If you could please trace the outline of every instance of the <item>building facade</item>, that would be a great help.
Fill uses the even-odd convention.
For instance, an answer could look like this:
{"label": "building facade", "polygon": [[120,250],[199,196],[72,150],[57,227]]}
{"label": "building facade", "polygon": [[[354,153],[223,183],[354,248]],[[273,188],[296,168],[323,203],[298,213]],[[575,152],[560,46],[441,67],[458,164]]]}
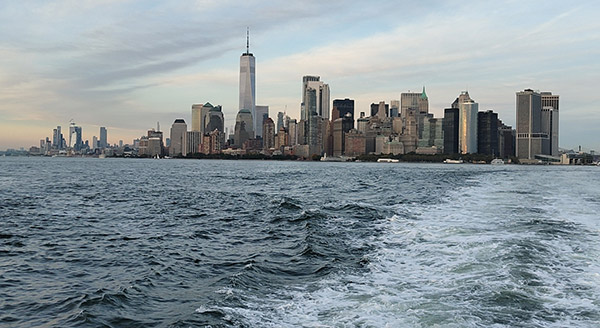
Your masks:
{"label": "building facade", "polygon": [[187,145],[186,141],[187,135],[187,125],[183,119],[176,119],[172,125],[170,133],[170,139],[169,154],[171,157],[180,156],[187,156]]}
{"label": "building facade", "polygon": [[249,34],[247,31],[247,47],[246,52],[241,55],[240,60],[239,98],[239,110],[247,109],[252,117],[252,124],[246,128],[255,132],[257,127],[256,103],[255,94],[256,94],[255,75],[255,58],[252,53],[249,52]]}
{"label": "building facade", "polygon": [[531,89],[527,89],[516,93],[516,156],[520,159],[535,159],[535,155],[544,154],[545,144],[549,144],[548,135],[547,133],[542,132],[541,121],[542,123],[542,108],[541,95]]}
{"label": "building facade", "polygon": [[499,145],[498,138],[499,134],[498,125],[498,114],[493,112],[492,110],[481,112],[479,112],[477,126],[478,130],[477,135],[477,144],[478,153],[490,155],[497,157],[499,156]]}
{"label": "building facade", "polygon": [[459,150],[461,154],[477,153],[477,133],[478,103],[469,98],[458,104],[459,106]]}

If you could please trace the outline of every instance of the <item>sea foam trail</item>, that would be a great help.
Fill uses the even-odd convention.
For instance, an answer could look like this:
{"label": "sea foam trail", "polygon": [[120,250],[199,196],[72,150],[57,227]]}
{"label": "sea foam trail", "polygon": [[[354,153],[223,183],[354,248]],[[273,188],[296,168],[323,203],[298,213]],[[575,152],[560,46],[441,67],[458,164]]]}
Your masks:
{"label": "sea foam trail", "polygon": [[[365,255],[367,271],[336,272],[310,286],[302,286],[295,289],[279,291],[266,300],[251,299],[246,309],[230,309],[251,326],[268,323],[272,326],[316,326],[438,327],[562,327],[566,326],[595,327],[600,321],[598,297],[600,293],[598,224],[595,213],[599,213],[598,190],[588,187],[577,191],[565,190],[567,179],[560,171],[520,173],[508,170],[481,175],[469,180],[470,186],[456,188],[445,195],[441,202],[426,206],[414,203],[396,205],[396,214],[377,223],[382,235],[370,239],[377,246],[374,252]],[[524,174],[546,177],[535,184],[523,178]],[[582,199],[590,200],[582,204]]]}

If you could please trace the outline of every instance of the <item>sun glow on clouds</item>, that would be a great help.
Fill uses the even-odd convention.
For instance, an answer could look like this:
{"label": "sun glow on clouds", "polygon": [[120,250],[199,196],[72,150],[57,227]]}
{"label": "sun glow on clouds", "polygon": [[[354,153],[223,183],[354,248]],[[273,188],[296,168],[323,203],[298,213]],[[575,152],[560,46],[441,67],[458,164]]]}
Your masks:
{"label": "sun glow on clouds", "polygon": [[[460,2],[428,1],[416,4],[392,1],[349,3],[345,1],[291,3],[287,2],[163,1],[69,1],[47,3],[9,2],[0,5],[0,115],[0,131],[13,122],[32,121],[31,125],[46,124],[48,131],[42,135],[32,129],[32,144],[49,134],[55,125],[65,125],[72,117],[92,135],[99,125],[113,127],[108,138],[125,139],[141,135],[160,120],[164,128],[179,116],[189,121],[191,103],[208,102],[223,105],[227,126],[232,126],[238,106],[238,74],[239,56],[244,49],[245,26],[251,26],[251,50],[257,58],[257,104],[270,104],[271,116],[286,109],[290,116],[299,117],[301,76],[315,74],[331,86],[332,98],[355,98],[356,112],[368,111],[369,103],[400,98],[400,93],[426,86],[432,112],[438,117],[461,90],[468,89],[482,109],[494,108],[505,123],[514,124],[514,92],[527,88],[548,90],[561,95],[561,118],[561,145],[570,147],[588,140],[574,124],[575,117],[592,126],[598,123],[584,119],[593,116],[599,99],[592,87],[598,84],[600,41],[599,5],[592,1],[577,2],[577,8],[562,2]],[[8,136],[1,136],[0,149],[27,145]]]}

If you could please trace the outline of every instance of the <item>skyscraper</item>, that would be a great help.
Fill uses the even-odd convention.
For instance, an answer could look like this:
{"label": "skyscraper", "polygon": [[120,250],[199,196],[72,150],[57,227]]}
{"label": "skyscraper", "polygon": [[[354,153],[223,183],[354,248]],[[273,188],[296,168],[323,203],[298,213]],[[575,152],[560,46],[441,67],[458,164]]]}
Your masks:
{"label": "skyscraper", "polygon": [[423,89],[421,93],[410,93],[412,92],[405,93],[401,93],[400,105],[401,117],[405,117],[408,109],[414,109],[421,113],[428,114],[428,97],[425,92],[425,88],[423,85]]}
{"label": "skyscraper", "polygon": [[464,91],[459,98],[459,150],[461,154],[473,153],[477,153],[477,131],[478,103],[477,103],[469,97],[468,92]]}
{"label": "skyscraper", "polygon": [[176,119],[172,125],[170,133],[170,137],[171,143],[169,149],[169,155],[172,157],[182,155],[184,156],[188,154],[186,148],[187,144],[186,140],[187,134],[187,125],[183,119]]}
{"label": "skyscraper", "polygon": [[277,116],[277,120],[276,131],[279,131],[283,126],[284,128],[284,113],[282,112],[278,112]]}
{"label": "skyscraper", "polygon": [[81,127],[76,125],[75,121],[71,121],[69,129],[69,147],[76,151],[82,150],[81,149],[83,145],[82,136],[82,131]]}
{"label": "skyscraper", "polygon": [[271,118],[267,118],[263,123],[263,149],[268,150],[275,147],[275,125],[272,119]]}
{"label": "skyscraper", "polygon": [[262,131],[264,120],[269,117],[269,106],[263,105],[257,105],[255,106],[256,110],[257,124],[255,132],[256,137],[260,136],[263,137],[263,133]]}
{"label": "skyscraper", "polygon": [[498,137],[499,133],[498,128],[498,114],[493,112],[492,110],[482,112],[478,112],[478,121],[477,126],[478,130],[477,135],[477,144],[478,142],[477,151],[478,153],[492,155],[496,157],[500,155],[499,152],[499,148]]}
{"label": "skyscraper", "polygon": [[459,152],[458,144],[459,136],[459,108],[446,108],[444,111],[443,127],[444,131],[444,153],[449,154],[454,154]]}
{"label": "skyscraper", "polygon": [[99,136],[100,134],[99,141],[99,148],[105,148],[108,146],[107,139],[107,131],[106,127],[100,127],[100,129]]}
{"label": "skyscraper", "polygon": [[253,137],[254,133],[252,129],[252,116],[250,111],[246,109],[243,109],[238,112],[236,119],[236,122],[234,130],[234,146],[237,147],[242,148],[244,142]]}
{"label": "skyscraper", "polygon": [[[333,100],[333,104],[332,115],[331,119],[334,120],[345,117],[348,112],[351,116],[352,120],[354,120],[354,101],[355,100],[346,98],[344,99],[337,99]],[[333,115],[334,112],[337,113],[337,116]]]}
{"label": "skyscraper", "polygon": [[222,106],[218,105],[213,107],[209,102],[203,106],[203,111],[205,111],[203,120],[204,122],[203,133],[208,134],[216,130],[224,134],[224,116],[222,110]]}
{"label": "skyscraper", "polygon": [[535,159],[535,155],[544,154],[549,154],[549,142],[548,133],[543,131],[542,126],[542,99],[541,94],[530,89],[526,89],[516,93],[516,149],[516,156],[520,159]]}
{"label": "skyscraper", "polygon": [[[257,123],[258,121],[256,116],[255,81],[255,58],[252,53],[249,52],[249,32],[247,29],[247,47],[246,52],[241,55],[240,60],[240,72],[239,95],[239,110],[247,109],[251,114],[253,119],[251,130],[256,131]],[[247,129],[251,127],[246,127]]]}
{"label": "skyscraper", "polygon": [[192,131],[202,131],[203,126],[202,107],[205,105],[201,104],[193,104],[192,107],[192,123],[191,121],[192,127]]}
{"label": "skyscraper", "polygon": [[558,150],[559,142],[559,95],[553,95],[552,92],[541,92],[542,112],[542,117],[541,115],[542,123],[541,128],[543,133],[547,133],[548,135],[549,142],[546,153],[552,156],[559,156]]}
{"label": "skyscraper", "polygon": [[329,119],[330,104],[329,106],[330,98],[330,92],[329,85],[321,81],[319,76],[303,76],[302,100],[301,111],[302,116],[301,119],[308,121],[308,118],[312,115],[316,115],[326,119]]}

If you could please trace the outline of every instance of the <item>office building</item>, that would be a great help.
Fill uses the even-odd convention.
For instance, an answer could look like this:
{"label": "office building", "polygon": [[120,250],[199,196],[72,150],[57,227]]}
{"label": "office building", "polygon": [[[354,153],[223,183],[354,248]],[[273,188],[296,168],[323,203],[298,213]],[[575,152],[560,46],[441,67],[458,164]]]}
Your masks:
{"label": "office building", "polygon": [[186,146],[185,151],[188,153],[184,155],[198,153],[202,152],[200,148],[201,146],[203,134],[199,131],[187,131],[186,136]]}
{"label": "office building", "polygon": [[540,92],[542,111],[541,120],[542,118],[541,126],[542,132],[548,134],[548,146],[545,152],[546,154],[557,157],[559,156],[559,95],[553,95],[552,92]]}
{"label": "office building", "polygon": [[301,119],[308,121],[308,118],[313,115],[319,116],[326,119],[329,119],[330,104],[330,94],[329,85],[322,82],[319,76],[304,76],[303,79],[301,113]]}
{"label": "office building", "polygon": [[276,131],[279,131],[283,126],[284,128],[284,113],[282,112],[278,112],[277,117]]}
{"label": "office building", "polygon": [[271,118],[268,118],[264,120],[263,127],[263,149],[268,150],[275,147],[275,124]]}
{"label": "office building", "polygon": [[202,114],[202,110],[203,104],[193,104],[192,107],[192,114],[191,131],[202,131],[202,127],[204,126],[203,121]]}
{"label": "office building", "polygon": [[459,98],[462,102],[458,102],[459,110],[459,150],[461,154],[477,153],[477,134],[478,104],[470,98],[467,92],[463,92]]}
{"label": "office building", "polygon": [[100,127],[99,130],[99,138],[98,143],[99,141],[98,147],[102,149],[108,147],[107,136],[107,131],[106,127]]}
{"label": "office building", "polygon": [[213,106],[209,103],[208,103],[203,106],[203,110],[204,112],[206,107],[209,110],[205,112],[203,134],[208,134],[216,130],[220,131],[224,136],[224,118],[221,105]]}
{"label": "office building", "polygon": [[499,157],[499,148],[498,137],[499,133],[498,128],[498,114],[493,112],[492,110],[482,112],[478,112],[477,133],[477,152],[481,154],[493,155],[495,157]]}
{"label": "office building", "polygon": [[234,129],[234,146],[238,148],[242,148],[243,144],[248,140],[254,138],[254,132],[252,129],[252,125],[253,123],[251,111],[246,109],[241,109],[238,113],[236,117],[236,123]]}
{"label": "office building", "polygon": [[169,155],[172,157],[179,156],[183,156],[187,155],[187,151],[186,147],[187,145],[186,141],[187,133],[187,125],[183,119],[176,119],[172,125],[170,133],[170,140]]}
{"label": "office building", "polygon": [[256,105],[255,108],[256,108],[257,124],[255,134],[256,137],[262,137],[262,131],[264,120],[269,117],[269,106],[263,105]]}
{"label": "office building", "polygon": [[536,92],[531,89],[527,89],[516,93],[516,156],[520,159],[535,159],[535,156],[544,154],[544,148],[549,149],[549,142],[548,133],[542,132],[542,103],[540,93]]}
{"label": "office building", "polygon": [[[249,31],[247,31],[247,45],[246,52],[241,55],[240,60],[240,69],[239,92],[239,110],[248,110],[252,118],[252,125],[245,128],[249,131],[256,131],[257,127],[256,102],[255,96],[256,92],[255,77],[255,58],[252,53],[249,52]],[[252,138],[254,137],[254,133],[252,133]]]}
{"label": "office building", "polygon": [[78,151],[82,149],[83,148],[82,133],[82,129],[79,125],[78,127],[75,122],[71,121],[69,129],[69,148],[74,149],[72,150]]}
{"label": "office building", "polygon": [[458,144],[459,138],[459,108],[445,108],[444,111],[443,127],[444,131],[444,153],[449,154],[454,154],[459,152]]}
{"label": "office building", "polygon": [[427,114],[429,113],[428,98],[425,91],[425,87],[423,85],[423,89],[421,93],[413,93],[409,92],[405,93],[401,93],[400,106],[400,114],[402,118],[405,118],[407,113],[408,113],[408,109],[413,109],[420,113]]}
{"label": "office building", "polygon": [[354,99],[344,98],[346,99],[337,99],[333,100],[331,120],[335,121],[336,119],[346,117],[347,114],[349,114],[354,122]]}

